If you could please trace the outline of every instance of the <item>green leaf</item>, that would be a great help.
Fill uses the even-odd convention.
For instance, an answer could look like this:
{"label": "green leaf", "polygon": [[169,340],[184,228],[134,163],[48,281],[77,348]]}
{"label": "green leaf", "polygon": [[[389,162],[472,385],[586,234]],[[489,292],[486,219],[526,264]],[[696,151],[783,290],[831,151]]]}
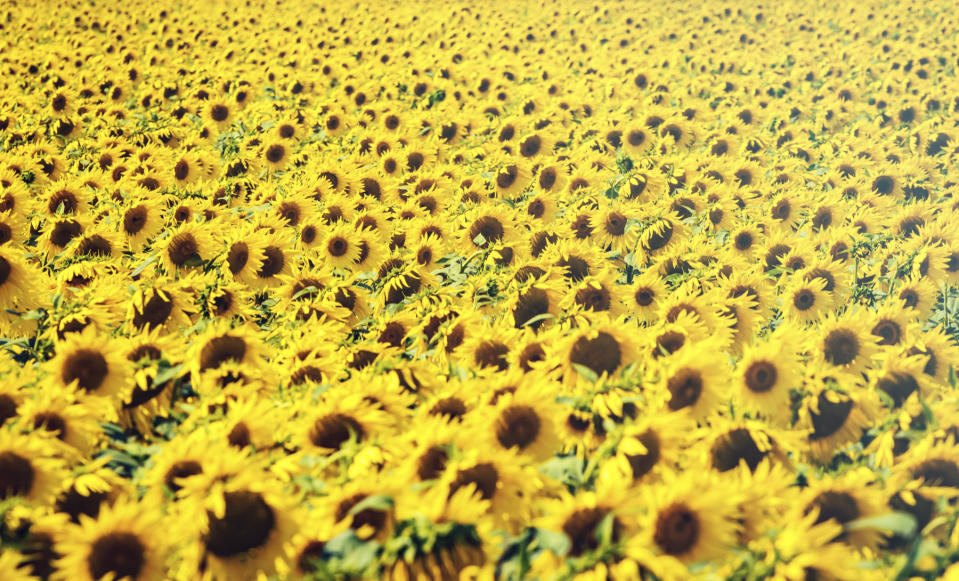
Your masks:
{"label": "green leaf", "polygon": [[389,511],[394,506],[394,502],[392,498],[386,495],[370,495],[355,505],[350,510],[348,514],[355,515],[365,510],[371,510],[383,512]]}
{"label": "green leaf", "polygon": [[142,273],[145,269],[157,259],[158,253],[155,252],[142,262],[131,272],[131,276],[135,277]]}
{"label": "green leaf", "polygon": [[156,375],[153,379],[152,383],[154,387],[162,385],[178,376],[184,364],[178,364],[171,367],[165,367],[161,366]]}
{"label": "green leaf", "polygon": [[559,556],[565,556],[571,548],[571,543],[568,537],[564,534],[545,529],[536,529],[536,539],[538,543],[543,549],[548,550]]}
{"label": "green leaf", "polygon": [[917,523],[915,518],[911,514],[899,511],[895,511],[878,516],[859,519],[846,523],[843,527],[845,531],[852,531],[864,529],[877,529],[885,531],[908,538],[912,537],[915,533],[917,528]]}
{"label": "green leaf", "polygon": [[571,363],[572,367],[581,375],[590,382],[595,383],[598,379],[598,375],[592,369],[582,365],[575,363]]}
{"label": "green leaf", "polygon": [[532,325],[540,321],[556,318],[553,314],[549,313],[543,313],[535,316],[523,323],[523,326],[527,326]]}

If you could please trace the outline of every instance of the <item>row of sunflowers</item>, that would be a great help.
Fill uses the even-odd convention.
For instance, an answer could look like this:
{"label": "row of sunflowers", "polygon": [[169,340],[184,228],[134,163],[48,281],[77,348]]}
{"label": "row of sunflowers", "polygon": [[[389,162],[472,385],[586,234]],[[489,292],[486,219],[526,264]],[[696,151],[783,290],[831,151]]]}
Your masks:
{"label": "row of sunflowers", "polygon": [[431,4],[213,0],[200,3],[24,0],[0,5],[0,567],[3,581],[374,579],[409,580],[870,580],[959,579],[959,346],[959,58],[955,7],[941,0],[831,2],[447,2]]}

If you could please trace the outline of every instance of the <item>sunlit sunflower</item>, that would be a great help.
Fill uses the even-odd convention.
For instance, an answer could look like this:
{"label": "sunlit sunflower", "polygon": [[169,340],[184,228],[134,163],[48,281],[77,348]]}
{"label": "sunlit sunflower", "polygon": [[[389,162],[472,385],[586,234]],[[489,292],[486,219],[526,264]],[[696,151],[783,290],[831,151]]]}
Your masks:
{"label": "sunlit sunflower", "polygon": [[799,425],[809,431],[807,436],[810,456],[817,461],[826,462],[842,447],[859,440],[863,430],[869,427],[876,412],[876,402],[871,394],[860,392],[842,393],[833,389],[823,388],[805,397],[799,411]]}
{"label": "sunlit sunflower", "polygon": [[635,345],[627,329],[619,322],[599,319],[593,327],[571,334],[564,342],[564,347],[558,355],[561,359],[557,362],[563,366],[565,377],[570,381],[574,381],[584,373],[589,377],[611,376],[634,359],[636,351]]}
{"label": "sunlit sunflower", "polygon": [[789,421],[791,415],[789,404],[791,393],[801,385],[802,379],[801,369],[794,345],[782,332],[775,337],[747,347],[743,356],[737,365],[735,376],[738,401],[748,410],[753,411],[780,423]]}
{"label": "sunlit sunflower", "polygon": [[116,341],[99,333],[92,325],[79,332],[67,335],[62,342],[58,343],[55,357],[46,365],[53,381],[64,389],[74,390],[82,397],[102,398],[116,405],[128,398],[131,388],[132,367],[123,355]]}
{"label": "sunlit sunflower", "polygon": [[876,547],[883,536],[883,531],[873,526],[848,527],[855,521],[881,515],[885,510],[880,489],[870,485],[875,476],[867,469],[860,468],[848,471],[836,478],[828,477],[810,483],[791,512],[798,513],[792,516],[802,525],[814,529],[824,523],[833,531],[830,521],[843,526],[833,540],[844,542],[857,547]]}
{"label": "sunlit sunflower", "polygon": [[194,530],[197,539],[186,551],[181,570],[183,575],[201,575],[204,570],[213,579],[233,579],[252,580],[261,575],[270,575],[276,571],[277,562],[285,556],[284,548],[296,532],[297,526],[291,499],[283,493],[282,484],[258,467],[250,467],[230,476],[206,490],[186,497],[183,518],[182,527]]}
{"label": "sunlit sunflower", "polygon": [[3,469],[0,473],[0,500],[19,498],[43,506],[52,500],[62,485],[62,481],[66,476],[66,464],[63,459],[66,450],[63,444],[54,438],[42,433],[16,434],[12,429],[0,429],[0,465]]}
{"label": "sunlit sunflower", "polygon": [[138,580],[159,580],[165,577],[163,566],[168,549],[162,536],[152,534],[161,524],[157,513],[146,510],[140,505],[128,501],[111,506],[103,506],[95,520],[82,516],[79,527],[68,529],[63,537],[56,542],[55,550],[65,556],[57,562],[57,579],[81,579],[95,581],[104,578]]}
{"label": "sunlit sunflower", "polygon": [[700,478],[678,477],[641,490],[650,511],[643,517],[642,537],[635,537],[627,547],[627,554],[633,553],[632,544],[650,546],[662,560],[689,563],[706,560],[721,554],[735,542],[735,522],[736,512],[735,497],[731,495],[713,478]]}
{"label": "sunlit sunflower", "polygon": [[359,259],[361,251],[360,245],[361,241],[357,236],[353,227],[342,222],[328,229],[323,242],[319,244],[318,251],[325,264],[333,267],[344,268],[349,267]]}
{"label": "sunlit sunflower", "polygon": [[840,317],[829,314],[822,322],[819,328],[810,341],[810,350],[826,364],[846,373],[852,374],[863,371],[872,365],[871,358],[877,351],[879,339],[869,333],[870,327],[863,314],[862,310],[848,313]]}
{"label": "sunlit sunflower", "polygon": [[663,398],[666,408],[673,412],[683,411],[697,418],[702,418],[716,412],[726,393],[730,375],[729,364],[720,356],[721,350],[709,347],[709,341],[697,345],[697,349],[683,350],[666,360],[661,371],[659,386],[659,397]]}
{"label": "sunlit sunflower", "polygon": [[180,270],[193,268],[212,258],[213,246],[212,236],[205,227],[194,223],[184,223],[170,233],[169,237],[164,240],[160,249],[161,259],[166,269],[167,273],[172,274]]}

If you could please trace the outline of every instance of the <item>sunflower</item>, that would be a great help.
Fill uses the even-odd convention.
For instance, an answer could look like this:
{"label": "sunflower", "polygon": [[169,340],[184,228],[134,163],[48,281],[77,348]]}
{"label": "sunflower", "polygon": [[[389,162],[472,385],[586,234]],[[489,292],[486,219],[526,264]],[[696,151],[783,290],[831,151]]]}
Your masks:
{"label": "sunflower", "polygon": [[627,556],[637,552],[642,556],[641,546],[651,547],[658,557],[666,562],[691,563],[717,557],[735,542],[736,498],[713,477],[691,478],[681,476],[667,480],[660,484],[642,489],[645,504],[650,508],[642,520],[643,535],[634,537],[627,545]]}
{"label": "sunflower", "polygon": [[738,401],[748,410],[756,412],[779,423],[787,422],[790,418],[789,402],[792,392],[800,387],[802,380],[802,375],[796,349],[786,337],[786,333],[782,332],[761,342],[747,347],[743,356],[737,366],[735,374]]}
{"label": "sunflower", "polygon": [[615,275],[607,270],[605,270],[584,278],[569,291],[561,305],[565,307],[566,312],[572,316],[576,316],[576,313],[606,313],[613,317],[617,317],[625,314],[627,297],[622,286],[615,283]]}
{"label": "sunflower", "polygon": [[723,350],[709,347],[709,341],[697,345],[698,349],[683,350],[663,362],[659,383],[659,393],[668,409],[673,412],[682,410],[699,419],[716,412],[729,381],[730,372],[727,364],[720,355]]}
{"label": "sunflower", "polygon": [[483,420],[477,420],[480,432],[490,438],[490,445],[508,450],[514,450],[537,460],[546,460],[560,450],[560,440],[558,428],[562,409],[551,399],[545,383],[527,382],[519,388],[498,398],[494,407],[490,407],[482,411]]}
{"label": "sunflower", "polygon": [[63,443],[41,432],[36,431],[26,434],[17,434],[11,429],[4,427],[0,432],[0,473],[0,501],[18,497],[42,507],[52,500],[61,486],[66,474],[66,465],[63,459],[67,450]]}
{"label": "sunflower", "polygon": [[187,576],[206,575],[215,580],[252,580],[261,575],[271,575],[284,556],[286,544],[291,541],[297,529],[297,517],[292,508],[292,499],[285,495],[281,482],[258,467],[248,467],[203,491],[199,491],[185,499],[181,526],[192,530],[196,540],[185,553],[180,574]]}
{"label": "sunflower", "polygon": [[357,235],[354,228],[344,222],[340,222],[328,230],[325,239],[318,247],[319,253],[325,264],[335,268],[349,268],[360,258],[361,248],[361,240]]}
{"label": "sunflower", "polygon": [[925,357],[925,364],[922,370],[927,379],[941,386],[946,386],[951,368],[955,370],[956,366],[948,362],[959,361],[959,349],[956,345],[955,340],[938,325],[923,332],[920,337],[913,339],[908,346],[908,355],[920,355]]}
{"label": "sunflower", "polygon": [[161,258],[167,273],[172,275],[181,269],[186,269],[194,267],[212,258],[213,244],[212,237],[205,227],[194,223],[184,223],[174,229],[162,244],[161,249]]}
{"label": "sunflower", "polygon": [[875,476],[865,466],[845,472],[839,477],[825,477],[820,480],[811,482],[809,486],[801,495],[792,511],[800,527],[804,526],[814,530],[825,523],[829,530],[836,532],[831,521],[842,526],[837,536],[831,540],[844,542],[857,547],[877,547],[883,536],[883,532],[873,526],[852,527],[846,526],[855,521],[881,515],[884,511],[881,490],[871,485]]}
{"label": "sunflower", "polygon": [[913,314],[915,318],[921,321],[928,320],[937,296],[937,290],[932,282],[927,279],[915,277],[911,277],[897,284],[893,294],[901,303],[902,308]]}
{"label": "sunflower", "polygon": [[69,446],[83,458],[93,451],[100,433],[96,407],[80,403],[68,392],[41,392],[32,394],[17,410],[23,429],[48,432]]}
{"label": "sunflower", "polygon": [[563,368],[566,381],[575,381],[584,372],[591,377],[611,376],[634,360],[636,348],[626,325],[620,320],[615,321],[607,318],[599,318],[593,326],[570,334],[564,341],[565,344],[558,355],[562,358],[558,362]]}
{"label": "sunflower", "polygon": [[597,491],[584,491],[574,495],[564,491],[558,498],[547,501],[544,512],[547,516],[539,518],[536,527],[564,535],[568,542],[568,549],[565,555],[556,555],[568,559],[576,559],[604,548],[603,544],[615,545],[632,537],[635,531],[635,516],[639,511],[638,498],[632,494],[625,482],[608,481],[597,483]]}
{"label": "sunflower", "polygon": [[321,454],[330,454],[342,449],[351,441],[361,446],[366,442],[375,440],[379,435],[386,432],[391,424],[391,418],[380,407],[365,399],[361,393],[348,393],[346,389],[335,389],[325,392],[319,404],[308,405],[309,413],[304,417],[298,438],[303,448],[316,451]]}
{"label": "sunflower", "polygon": [[203,108],[201,118],[205,121],[210,123],[222,130],[231,124],[234,114],[233,108],[230,102],[224,99],[215,99],[207,102]]}
{"label": "sunflower", "polygon": [[262,346],[251,330],[245,327],[230,328],[223,324],[215,324],[193,342],[188,357],[191,362],[189,367],[195,390],[204,384],[204,377],[215,378],[223,378],[234,371],[228,364],[235,364],[254,372],[262,367]]}
{"label": "sunflower", "polygon": [[105,577],[135,581],[157,580],[165,578],[164,561],[168,550],[162,537],[151,533],[161,525],[158,515],[128,501],[111,506],[103,506],[95,520],[82,516],[79,527],[67,530],[65,535],[54,544],[56,551],[65,556],[56,562],[58,570],[55,579],[81,579],[95,581]]}
{"label": "sunflower", "polygon": [[271,232],[263,236],[263,243],[260,249],[262,257],[259,267],[255,270],[251,285],[255,288],[273,287],[281,284],[282,276],[288,274],[293,267],[293,257],[291,245],[287,238],[279,232]]}
{"label": "sunflower", "polygon": [[639,244],[646,256],[651,257],[670,248],[685,236],[684,227],[682,224],[668,217],[663,217],[656,220],[641,231],[639,238]]}
{"label": "sunflower", "polygon": [[171,329],[176,329],[187,325],[189,321],[185,311],[188,307],[188,299],[185,292],[170,283],[165,284],[161,279],[155,281],[153,285],[139,287],[136,293],[131,298],[128,319],[132,324],[134,328],[151,330],[160,327]]}
{"label": "sunflower", "polygon": [[492,186],[497,196],[502,199],[511,199],[517,197],[527,188],[531,181],[532,177],[530,168],[527,162],[515,160],[501,162],[493,175]]}
{"label": "sunflower", "polygon": [[607,470],[616,470],[632,481],[645,483],[658,482],[671,475],[678,472],[680,456],[696,427],[690,418],[677,418],[661,414],[649,414],[634,422],[628,422],[624,425],[616,451],[616,456],[605,466],[601,477],[605,478]]}
{"label": "sunflower", "polygon": [[76,333],[69,334],[56,346],[56,356],[46,365],[55,384],[64,389],[74,391],[82,398],[91,397],[100,398],[117,406],[128,398],[131,387],[132,367],[123,355],[116,341],[101,334],[91,325]]}
{"label": "sunflower", "polygon": [[542,479],[513,453],[501,450],[483,450],[472,448],[460,451],[451,456],[442,475],[425,500],[424,507],[428,514],[438,515],[449,514],[450,510],[462,511],[456,505],[479,503],[476,508],[485,509],[487,515],[500,527],[515,531],[529,520],[531,507],[521,500],[543,487]]}
{"label": "sunflower", "polygon": [[782,294],[784,316],[804,324],[812,323],[821,319],[830,309],[832,301],[824,288],[826,284],[825,280],[817,277],[807,281],[799,278],[792,279]]}
{"label": "sunflower", "polygon": [[155,197],[145,196],[132,198],[126,202],[122,210],[122,223],[121,232],[128,245],[135,250],[139,250],[163,228],[163,222],[159,205]]}
{"label": "sunflower", "polygon": [[667,294],[667,290],[661,278],[651,271],[647,270],[635,278],[626,303],[631,314],[635,315],[638,319],[647,323],[653,323],[661,309],[661,304]]}
{"label": "sunflower", "polygon": [[837,317],[831,313],[826,316],[810,340],[810,349],[823,363],[844,373],[853,374],[867,370],[872,364],[871,358],[878,350],[878,338],[869,334],[870,325],[865,319],[863,311],[847,311],[844,315]]}
{"label": "sunflower", "polygon": [[863,430],[870,426],[876,413],[876,403],[869,393],[855,392],[844,393],[824,386],[805,397],[799,411],[798,425],[809,431],[807,437],[810,457],[819,462],[828,462],[838,449],[859,440]]}
{"label": "sunflower", "polygon": [[37,285],[41,277],[40,273],[35,271],[32,265],[22,260],[18,253],[10,248],[0,248],[0,306],[7,308],[12,308],[21,300],[29,298],[38,290]]}
{"label": "sunflower", "polygon": [[221,268],[235,281],[242,284],[250,285],[256,280],[257,274],[262,268],[266,259],[265,248],[268,244],[267,237],[261,232],[248,228],[244,228],[237,233],[229,236],[224,243],[225,250],[224,259]]}
{"label": "sunflower", "polygon": [[463,226],[463,237],[462,246],[483,249],[494,243],[513,240],[514,234],[514,226],[512,214],[490,204],[486,204],[477,207],[464,217]]}

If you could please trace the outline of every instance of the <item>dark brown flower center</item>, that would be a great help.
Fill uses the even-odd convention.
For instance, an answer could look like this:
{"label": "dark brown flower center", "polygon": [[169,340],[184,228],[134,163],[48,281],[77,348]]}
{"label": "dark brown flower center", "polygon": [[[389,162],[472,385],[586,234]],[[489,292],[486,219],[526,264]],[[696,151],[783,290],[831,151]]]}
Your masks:
{"label": "dark brown flower center", "polygon": [[518,167],[514,164],[510,164],[499,171],[496,177],[496,184],[499,189],[507,189],[515,183],[519,175]]}
{"label": "dark brown flower center", "polygon": [[449,456],[445,449],[438,446],[432,446],[417,459],[417,475],[421,481],[433,480],[439,478],[445,469],[449,458]]}
{"label": "dark brown flower center", "polygon": [[209,529],[203,539],[207,550],[218,557],[227,558],[236,556],[266,544],[276,525],[276,517],[272,508],[268,505],[260,494],[249,491],[234,491],[224,493],[224,511],[222,517],[217,517],[208,510]]}
{"label": "dark brown flower center", "polygon": [[172,264],[177,267],[182,267],[192,258],[197,257],[199,248],[195,238],[192,233],[185,232],[176,235],[170,242],[167,249],[168,256]]}
{"label": "dark brown flower center", "polygon": [[75,238],[81,235],[83,230],[82,226],[78,222],[71,220],[64,220],[56,223],[51,230],[49,241],[55,246],[59,248],[64,248]]}
{"label": "dark brown flower center", "polygon": [[860,350],[860,346],[859,339],[853,331],[846,329],[836,329],[829,332],[825,338],[823,343],[824,351],[824,356],[827,362],[837,366],[843,366],[851,363],[858,357]]}
{"label": "dark brown flower center", "polygon": [[594,338],[581,337],[574,343],[569,356],[570,362],[586,367],[598,375],[605,373],[612,374],[622,363],[622,352],[619,342],[610,334],[601,330]]}
{"label": "dark brown flower center", "polygon": [[751,471],[755,471],[762,459],[766,456],[766,452],[761,451],[748,430],[739,428],[732,430],[718,438],[711,448],[712,465],[716,470],[723,472],[731,470],[737,467],[741,461],[745,461]]}
{"label": "dark brown flower center", "polygon": [[313,540],[308,542],[299,554],[296,560],[297,569],[303,573],[311,573],[318,572],[319,568],[319,563],[322,559],[326,543],[318,540]]}
{"label": "dark brown flower center", "polygon": [[48,210],[50,214],[54,214],[59,210],[64,214],[73,214],[77,212],[79,202],[76,195],[68,190],[59,190],[52,195],[48,203]]}
{"label": "dark brown flower center", "polygon": [[657,517],[653,538],[654,542],[664,553],[675,556],[686,553],[696,546],[700,533],[700,521],[698,515],[683,504],[674,504],[661,511]]}
{"label": "dark brown flower center", "polygon": [[11,264],[4,257],[0,256],[0,287],[7,282],[9,278],[12,271]]}
{"label": "dark brown flower center", "polygon": [[34,469],[29,460],[11,451],[2,451],[0,455],[0,500],[4,500],[9,497],[29,494],[33,486],[36,474]]}
{"label": "dark brown flower center", "polygon": [[888,319],[882,319],[871,329],[871,334],[879,338],[878,344],[884,346],[895,345],[899,343],[901,338],[901,331],[900,327],[895,321]]}
{"label": "dark brown flower center", "polygon": [[745,373],[745,382],[748,389],[753,392],[758,393],[765,393],[771,390],[775,385],[778,378],[778,371],[774,363],[767,361],[754,361],[747,369]]}
{"label": "dark brown flower center", "polygon": [[165,323],[172,312],[174,305],[172,301],[164,299],[158,292],[154,292],[150,299],[139,308],[134,310],[133,323],[135,327],[139,328],[148,327],[152,329]]}
{"label": "dark brown flower center", "polygon": [[702,376],[698,370],[686,368],[683,368],[674,374],[667,382],[667,388],[671,395],[668,407],[674,411],[690,406],[694,406],[699,400],[702,394],[704,388],[704,384]]}
{"label": "dark brown flower center", "polygon": [[257,272],[257,276],[262,279],[274,276],[283,270],[285,262],[285,257],[283,251],[279,248],[275,246],[267,246],[264,250],[264,259],[259,270]]}
{"label": "dark brown flower center", "polygon": [[855,498],[850,493],[834,491],[826,491],[819,494],[806,508],[804,513],[808,514],[818,507],[819,513],[814,524],[819,524],[832,519],[841,524],[845,524],[859,518],[861,513]]}
{"label": "dark brown flower center", "polygon": [[219,123],[225,121],[229,116],[229,108],[222,104],[215,104],[210,111],[211,118],[215,121]]}
{"label": "dark brown flower center", "polygon": [[130,235],[135,235],[141,231],[145,226],[148,218],[148,209],[142,204],[129,209],[124,213],[123,224],[124,231]]}
{"label": "dark brown flower center", "polygon": [[[492,216],[482,216],[474,221],[469,230],[470,240],[479,247],[484,248],[490,243],[499,241],[503,238],[505,231],[502,225],[498,219]],[[483,240],[479,243],[475,242],[478,236],[482,236]]]}
{"label": "dark brown flower center", "polygon": [[274,164],[279,162],[286,156],[286,148],[281,144],[273,144],[268,147],[265,153],[265,157],[267,161]]}
{"label": "dark brown flower center", "polygon": [[346,239],[337,236],[330,239],[327,244],[327,249],[330,255],[334,257],[340,257],[346,254],[349,248],[349,244]]}
{"label": "dark brown flower center", "polygon": [[75,486],[71,486],[68,490],[59,496],[56,502],[55,507],[57,512],[69,515],[72,522],[79,525],[79,516],[84,515],[95,518],[99,515],[101,504],[109,497],[107,492],[86,491],[86,494],[82,494],[77,490]]}
{"label": "dark brown flower center", "polygon": [[61,369],[61,377],[64,383],[69,385],[76,381],[79,388],[89,392],[95,391],[101,387],[109,372],[107,361],[100,352],[89,349],[78,349],[66,357]]}
{"label": "dark brown flower center", "polygon": [[912,375],[905,373],[897,373],[893,372],[877,380],[877,387],[891,398],[894,406],[899,407],[911,394],[919,391],[919,386],[916,380]]}
{"label": "dark brown flower center", "polygon": [[228,335],[224,335],[209,340],[203,347],[200,354],[200,370],[203,371],[220,367],[224,363],[230,361],[238,362],[242,361],[246,353],[247,347],[245,340],[241,338]]}
{"label": "dark brown flower center", "polygon": [[661,456],[661,448],[659,436],[653,430],[648,430],[637,437],[646,449],[646,453],[632,455],[626,454],[634,480],[638,479],[650,472],[655,467]]}
{"label": "dark brown flower center", "polygon": [[[562,525],[563,532],[569,539],[571,543],[569,554],[574,557],[578,557],[589,551],[594,551],[600,547],[600,541],[598,531],[600,525],[610,512],[608,509],[600,507],[578,509],[568,516]],[[612,536],[610,540],[615,543],[619,541],[622,534],[622,525],[614,516],[612,526]]]}
{"label": "dark brown flower center", "polygon": [[538,179],[539,187],[545,191],[550,191],[556,183],[558,175],[556,169],[551,167],[548,167],[540,172]]}
{"label": "dark brown flower center", "polygon": [[247,244],[243,242],[235,242],[230,248],[227,254],[227,262],[230,272],[235,275],[241,272],[246,265],[249,259],[249,248]]}
{"label": "dark brown flower center", "polygon": [[42,429],[51,433],[55,433],[60,440],[65,440],[67,433],[67,425],[64,418],[54,412],[41,412],[34,415],[33,419],[34,429]]}
{"label": "dark brown flower center", "polygon": [[495,432],[498,442],[506,449],[515,447],[521,450],[535,442],[541,430],[541,420],[534,408],[524,405],[511,405],[502,411],[495,426]]}
{"label": "dark brown flower center", "polygon": [[358,530],[368,525],[378,532],[384,530],[389,520],[389,514],[385,511],[372,508],[367,508],[357,511],[350,515],[351,510],[367,498],[367,494],[359,493],[339,502],[336,508],[334,516],[336,521],[341,521],[351,516],[350,528]]}
{"label": "dark brown flower center", "polygon": [[317,419],[309,432],[309,440],[318,447],[337,450],[346,442],[350,440],[351,436],[360,441],[365,437],[365,432],[357,420],[345,414],[337,413],[331,413]]}
{"label": "dark brown flower center", "polygon": [[653,229],[650,235],[646,237],[643,245],[646,250],[650,252],[656,251],[665,247],[671,240],[674,230],[672,223],[664,221],[650,227]]}
{"label": "dark brown flower center", "polygon": [[451,498],[460,489],[471,484],[475,485],[477,491],[483,500],[488,500],[492,499],[496,491],[498,480],[498,472],[492,464],[488,463],[481,463],[471,467],[459,470],[454,480],[450,485],[449,496]]}
{"label": "dark brown flower center", "polygon": [[915,467],[912,474],[913,478],[922,481],[924,485],[944,487],[959,488],[959,466],[956,462],[940,458],[932,458],[922,462]]}
{"label": "dark brown flower center", "polygon": [[813,426],[813,433],[809,436],[810,440],[819,440],[827,438],[840,431],[844,425],[852,410],[854,402],[850,399],[844,398],[837,402],[831,401],[824,392],[818,396],[818,413],[810,410],[810,416]]}
{"label": "dark brown flower center", "polygon": [[141,541],[135,534],[127,532],[112,532],[98,538],[92,545],[87,561],[89,573],[93,579],[98,579],[112,572],[115,579],[127,578],[135,581],[147,561],[146,549]]}
{"label": "dark brown flower center", "polygon": [[478,346],[474,353],[474,360],[477,365],[483,368],[490,367],[495,367],[501,371],[508,368],[508,362],[505,360],[510,348],[504,344],[496,341],[485,341]]}
{"label": "dark brown flower center", "polygon": [[197,461],[191,460],[184,460],[174,463],[164,476],[164,482],[171,491],[176,492],[182,488],[178,481],[185,478],[203,473],[202,467]]}

